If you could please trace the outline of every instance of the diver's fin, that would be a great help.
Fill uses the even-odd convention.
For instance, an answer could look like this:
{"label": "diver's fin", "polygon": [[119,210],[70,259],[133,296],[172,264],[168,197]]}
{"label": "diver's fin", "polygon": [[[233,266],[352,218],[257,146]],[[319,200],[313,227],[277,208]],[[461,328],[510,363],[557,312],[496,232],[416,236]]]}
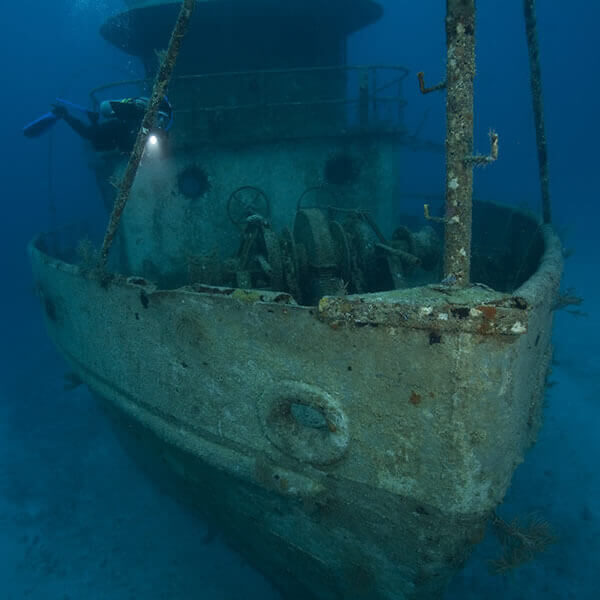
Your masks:
{"label": "diver's fin", "polygon": [[59,120],[57,116],[51,112],[48,112],[25,126],[23,130],[24,137],[33,138],[38,137],[47,131]]}

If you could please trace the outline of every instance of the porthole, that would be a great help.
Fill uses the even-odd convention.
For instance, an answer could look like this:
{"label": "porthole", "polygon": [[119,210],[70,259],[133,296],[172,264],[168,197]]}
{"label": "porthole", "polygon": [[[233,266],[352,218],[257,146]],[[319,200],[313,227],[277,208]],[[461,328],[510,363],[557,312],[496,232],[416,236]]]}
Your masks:
{"label": "porthole", "polygon": [[302,462],[317,465],[332,464],[342,459],[348,447],[350,438],[347,416],[339,403],[331,395],[315,386],[301,382],[282,381],[264,393],[257,403],[258,413],[265,434],[272,444],[282,452]]}
{"label": "porthole", "polygon": [[205,170],[201,167],[197,165],[190,165],[182,170],[178,176],[178,189],[181,194],[187,198],[191,199],[195,199],[205,195],[210,189],[210,184],[208,176]]}

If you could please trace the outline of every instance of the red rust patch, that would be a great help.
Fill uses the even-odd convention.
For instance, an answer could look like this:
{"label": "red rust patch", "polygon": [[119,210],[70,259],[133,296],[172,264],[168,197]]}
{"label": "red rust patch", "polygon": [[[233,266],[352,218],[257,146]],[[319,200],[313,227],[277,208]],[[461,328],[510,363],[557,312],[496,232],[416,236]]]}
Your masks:
{"label": "red rust patch", "polygon": [[420,403],[422,399],[421,395],[420,395],[413,391],[412,390],[409,400],[411,404],[416,405],[420,404]]}
{"label": "red rust patch", "polygon": [[476,309],[481,311],[486,319],[491,320],[495,318],[497,312],[497,308],[493,306],[482,305],[475,307],[478,308]]}
{"label": "red rust patch", "polygon": [[484,305],[480,305],[475,308],[483,313],[483,321],[478,329],[478,333],[482,334],[486,334],[491,332],[493,328],[493,322],[495,318],[497,313],[497,308],[494,306]]}

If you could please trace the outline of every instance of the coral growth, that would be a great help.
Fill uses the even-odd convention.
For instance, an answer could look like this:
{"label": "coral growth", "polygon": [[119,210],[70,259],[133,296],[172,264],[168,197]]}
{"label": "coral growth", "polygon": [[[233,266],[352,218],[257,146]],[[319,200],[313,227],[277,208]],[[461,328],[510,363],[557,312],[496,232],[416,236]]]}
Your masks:
{"label": "coral growth", "polygon": [[503,574],[535,559],[538,554],[546,550],[551,544],[555,543],[557,539],[548,523],[537,515],[532,514],[521,522],[516,518],[509,523],[501,519],[495,512],[492,517],[492,524],[503,549],[502,555],[489,563],[490,571],[495,574]]}

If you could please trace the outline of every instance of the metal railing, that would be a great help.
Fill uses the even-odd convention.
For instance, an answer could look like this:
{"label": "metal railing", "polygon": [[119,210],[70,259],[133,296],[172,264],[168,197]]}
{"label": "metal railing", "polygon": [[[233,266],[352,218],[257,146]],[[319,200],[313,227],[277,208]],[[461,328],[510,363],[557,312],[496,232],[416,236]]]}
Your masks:
{"label": "metal railing", "polygon": [[[261,137],[302,137],[308,134],[361,133],[373,132],[392,133],[404,133],[404,100],[402,87],[409,70],[400,66],[377,65],[353,66],[341,66],[259,70],[183,75],[174,78],[170,92],[176,121],[184,121],[186,131],[194,131],[194,136],[205,134],[210,139],[231,137],[233,130],[238,136]],[[94,88],[89,94],[96,107],[104,93],[122,88],[136,86],[143,94],[150,81],[145,79],[116,81]]]}

